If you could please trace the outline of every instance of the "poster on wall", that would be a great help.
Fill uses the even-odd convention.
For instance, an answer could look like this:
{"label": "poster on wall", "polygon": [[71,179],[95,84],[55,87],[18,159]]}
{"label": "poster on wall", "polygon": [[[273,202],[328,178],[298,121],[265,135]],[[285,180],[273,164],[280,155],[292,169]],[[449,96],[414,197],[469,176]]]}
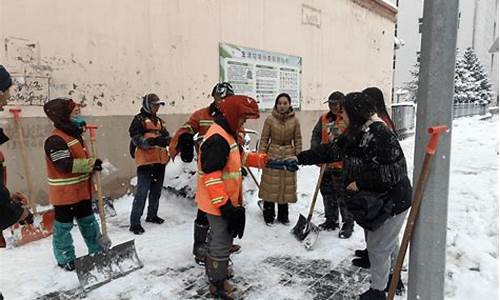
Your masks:
{"label": "poster on wall", "polygon": [[302,57],[237,46],[225,43],[219,43],[219,67],[220,81],[227,81],[232,85],[236,94],[240,94],[247,95],[256,99],[259,103],[259,107],[263,110],[269,110],[273,108],[275,97],[281,93],[288,93],[292,100],[292,106],[296,109],[300,109],[301,99],[301,87]]}

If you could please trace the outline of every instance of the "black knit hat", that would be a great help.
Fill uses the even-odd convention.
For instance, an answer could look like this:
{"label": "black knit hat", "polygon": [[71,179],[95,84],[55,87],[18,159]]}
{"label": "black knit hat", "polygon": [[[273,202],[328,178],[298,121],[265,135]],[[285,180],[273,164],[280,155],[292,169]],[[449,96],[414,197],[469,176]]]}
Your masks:
{"label": "black knit hat", "polygon": [[0,91],[4,92],[8,89],[9,89],[12,84],[12,80],[10,75],[8,71],[5,69],[3,65],[0,65]]}
{"label": "black knit hat", "polygon": [[337,103],[341,104],[345,101],[345,97],[343,93],[339,91],[334,91],[336,92],[333,92],[329,95],[328,100],[323,103]]}

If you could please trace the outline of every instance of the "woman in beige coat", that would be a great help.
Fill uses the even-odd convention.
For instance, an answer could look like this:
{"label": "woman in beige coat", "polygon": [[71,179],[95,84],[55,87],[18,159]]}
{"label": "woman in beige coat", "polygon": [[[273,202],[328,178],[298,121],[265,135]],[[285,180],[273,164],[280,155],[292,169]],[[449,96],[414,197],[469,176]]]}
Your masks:
{"label": "woman in beige coat", "polygon": [[[272,114],[265,121],[260,141],[259,152],[263,152],[268,153],[270,159],[282,159],[291,156],[293,156],[302,151],[302,142],[300,125],[291,106],[291,99],[288,94],[283,93],[277,96]],[[289,223],[288,212],[288,203],[294,203],[297,201],[296,190],[296,173],[280,170],[266,168],[263,171],[260,187],[259,196],[264,201],[263,210],[264,220],[269,227],[274,223],[275,215],[275,203],[278,203],[278,212],[277,221],[286,225]]]}

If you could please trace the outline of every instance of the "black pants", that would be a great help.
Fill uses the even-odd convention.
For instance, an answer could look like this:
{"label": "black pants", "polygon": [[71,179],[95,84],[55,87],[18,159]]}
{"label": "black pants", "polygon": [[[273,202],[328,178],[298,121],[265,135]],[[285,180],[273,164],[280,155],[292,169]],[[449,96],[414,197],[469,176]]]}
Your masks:
{"label": "black pants", "polygon": [[342,223],[353,223],[353,218],[351,213],[347,209],[345,202],[345,187],[342,171],[340,170],[327,169],[324,174],[320,187],[320,191],[322,195],[324,205],[326,222],[327,221],[338,223],[339,221],[339,211],[342,218]]}
{"label": "black pants", "polygon": [[[263,210],[264,219],[266,223],[270,223],[273,222],[276,215],[275,212],[275,202],[272,202],[264,201],[264,206],[263,204],[264,212]],[[278,221],[287,222],[288,222],[288,204],[284,203],[286,204],[278,204],[278,218],[277,216]]]}
{"label": "black pants", "polygon": [[142,166],[137,168],[137,175],[138,179],[137,184],[137,188],[132,207],[130,218],[130,225],[137,225],[141,223],[140,221],[145,207],[146,198],[149,198],[147,216],[151,218],[157,216],[159,205],[159,201],[163,184],[166,164],[155,164]]}
{"label": "black pants", "polygon": [[75,204],[65,205],[54,205],[55,220],[62,223],[72,223],[74,218],[79,219],[93,214],[92,203],[90,199],[84,200]]}

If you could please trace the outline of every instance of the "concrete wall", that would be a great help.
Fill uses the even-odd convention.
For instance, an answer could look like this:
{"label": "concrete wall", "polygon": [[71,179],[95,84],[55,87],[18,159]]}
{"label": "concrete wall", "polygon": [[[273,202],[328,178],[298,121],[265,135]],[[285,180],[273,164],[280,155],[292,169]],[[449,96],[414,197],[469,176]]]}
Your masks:
{"label": "concrete wall", "polygon": [[[155,92],[169,104],[162,110],[172,133],[192,111],[210,103],[208,94],[218,78],[218,43],[223,42],[266,50],[301,56],[303,60],[301,118],[305,139],[321,109],[325,108],[322,103],[332,90],[352,91],[375,85],[381,87],[390,100],[392,73],[393,35],[395,10],[383,1],[355,0],[252,0],[147,0],[143,1],[123,0],[118,4],[114,1],[0,0],[0,62],[12,72],[20,89],[13,99],[13,105],[22,105],[27,140],[32,144],[29,148],[29,157],[40,199],[44,199],[45,179],[42,143],[50,128],[40,107],[46,99],[61,96],[69,96],[86,104],[83,113],[90,116],[102,127],[99,142],[100,156],[108,158],[120,170],[109,178],[107,189],[121,193],[128,187],[128,181],[134,172],[134,166],[128,155],[128,126],[132,115],[136,113],[140,105],[140,97],[147,92]],[[24,187],[18,145],[11,141],[6,150],[10,172],[10,186],[18,189]],[[7,109],[0,114],[11,137],[16,135]],[[314,11],[312,19],[307,11]]]}

